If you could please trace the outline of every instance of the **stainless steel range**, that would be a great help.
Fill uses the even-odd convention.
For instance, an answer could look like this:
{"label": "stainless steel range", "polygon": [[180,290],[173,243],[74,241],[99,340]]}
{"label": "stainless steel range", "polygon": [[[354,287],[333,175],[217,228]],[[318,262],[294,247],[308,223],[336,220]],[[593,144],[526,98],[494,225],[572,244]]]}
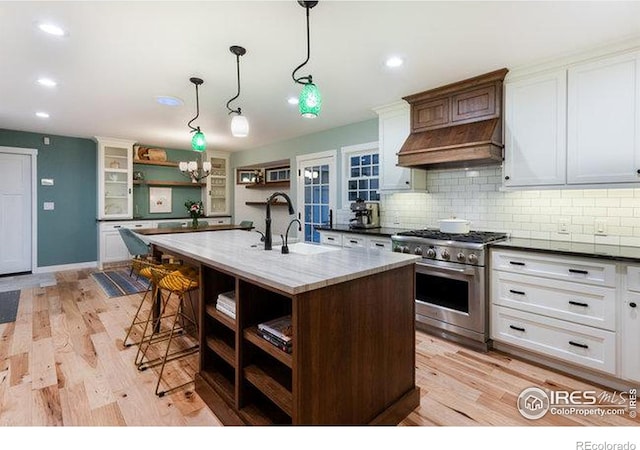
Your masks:
{"label": "stainless steel range", "polygon": [[473,231],[463,234],[442,233],[436,228],[403,232],[392,236],[393,251],[419,255],[423,257],[416,265],[416,327],[423,330],[470,346],[485,351],[490,347],[488,324],[488,280],[485,268],[488,264],[487,244],[508,238],[506,233]]}

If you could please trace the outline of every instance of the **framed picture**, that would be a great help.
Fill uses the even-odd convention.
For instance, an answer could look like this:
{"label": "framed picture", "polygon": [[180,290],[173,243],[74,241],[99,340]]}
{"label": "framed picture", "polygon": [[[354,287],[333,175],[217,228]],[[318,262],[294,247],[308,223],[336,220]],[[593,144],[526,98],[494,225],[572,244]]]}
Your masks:
{"label": "framed picture", "polygon": [[149,213],[172,213],[172,188],[149,187]]}
{"label": "framed picture", "polygon": [[261,174],[260,170],[252,169],[237,169],[237,184],[254,184],[259,182]]}

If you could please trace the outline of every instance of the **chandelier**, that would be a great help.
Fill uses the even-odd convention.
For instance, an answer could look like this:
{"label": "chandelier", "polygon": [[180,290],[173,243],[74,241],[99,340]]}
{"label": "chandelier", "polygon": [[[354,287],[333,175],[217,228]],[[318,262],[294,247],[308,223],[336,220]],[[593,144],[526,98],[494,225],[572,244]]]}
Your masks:
{"label": "chandelier", "polygon": [[211,171],[211,162],[207,161],[202,162],[201,164],[197,161],[191,161],[187,162],[181,161],[179,164],[179,169],[181,173],[191,179],[192,183],[197,183],[208,176]]}

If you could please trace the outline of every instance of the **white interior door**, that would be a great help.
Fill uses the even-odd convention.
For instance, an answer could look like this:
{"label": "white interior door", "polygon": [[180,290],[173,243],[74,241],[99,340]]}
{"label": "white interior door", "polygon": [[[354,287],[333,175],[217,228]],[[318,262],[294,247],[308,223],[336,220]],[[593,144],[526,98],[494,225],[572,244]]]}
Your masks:
{"label": "white interior door", "polygon": [[31,156],[27,154],[0,153],[0,274],[26,272],[32,270],[32,205]]}
{"label": "white interior door", "polygon": [[328,225],[331,216],[335,211],[337,199],[336,151],[331,151],[297,157],[298,179],[297,183],[298,215],[302,223],[304,237],[304,241],[320,243],[320,233],[315,230],[315,226]]}

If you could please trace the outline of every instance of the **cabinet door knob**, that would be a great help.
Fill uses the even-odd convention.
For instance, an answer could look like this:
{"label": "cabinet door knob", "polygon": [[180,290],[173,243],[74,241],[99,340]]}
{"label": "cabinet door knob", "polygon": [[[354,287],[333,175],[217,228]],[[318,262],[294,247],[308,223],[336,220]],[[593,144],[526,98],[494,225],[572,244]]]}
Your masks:
{"label": "cabinet door knob", "polygon": [[508,176],[503,177],[506,179],[504,180],[508,180],[511,178]]}
{"label": "cabinet door knob", "polygon": [[640,174],[640,169],[639,170],[638,168],[637,173]]}
{"label": "cabinet door knob", "polygon": [[405,184],[408,185],[411,183],[409,181],[405,181]]}
{"label": "cabinet door knob", "polygon": [[636,308],[637,306],[638,305],[634,302],[630,302],[629,305],[632,308]]}

